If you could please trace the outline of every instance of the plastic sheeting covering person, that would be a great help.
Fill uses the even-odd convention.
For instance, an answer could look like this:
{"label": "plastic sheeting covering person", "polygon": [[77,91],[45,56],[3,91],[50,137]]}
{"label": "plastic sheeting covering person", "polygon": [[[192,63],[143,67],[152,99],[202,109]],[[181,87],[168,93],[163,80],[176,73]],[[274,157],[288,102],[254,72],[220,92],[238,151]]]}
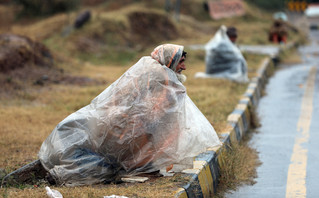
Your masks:
{"label": "plastic sheeting covering person", "polygon": [[206,61],[206,73],[200,72],[196,73],[194,77],[201,78],[223,78],[242,83],[248,82],[247,69],[247,64],[245,59],[236,45],[231,42],[226,33],[227,28],[225,26],[221,26],[221,27],[216,33],[214,37],[205,45],[206,55],[205,61]]}
{"label": "plastic sheeting covering person", "polygon": [[42,164],[58,184],[63,184],[68,186],[85,185],[104,182],[105,183],[113,181],[122,175],[130,175],[153,172],[180,162],[189,157],[193,157],[209,148],[221,144],[213,127],[187,95],[185,87],[178,79],[174,69],[181,58],[184,46],[166,44],[155,48],[151,55],[143,57],[119,78],[95,98],[91,103],[65,118],[56,127],[43,143],[39,152],[39,157]]}

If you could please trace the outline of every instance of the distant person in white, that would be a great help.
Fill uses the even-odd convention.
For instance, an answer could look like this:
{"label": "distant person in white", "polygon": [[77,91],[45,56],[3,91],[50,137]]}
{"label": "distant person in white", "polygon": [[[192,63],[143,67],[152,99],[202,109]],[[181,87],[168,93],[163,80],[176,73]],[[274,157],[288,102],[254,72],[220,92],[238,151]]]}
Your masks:
{"label": "distant person in white", "polygon": [[205,45],[206,55],[205,61],[206,63],[206,72],[199,72],[195,74],[195,78],[222,78],[241,83],[245,83],[248,82],[247,69],[247,64],[243,56],[238,48],[235,44],[237,37],[237,31],[235,27],[226,28],[226,26],[221,26],[212,39]]}

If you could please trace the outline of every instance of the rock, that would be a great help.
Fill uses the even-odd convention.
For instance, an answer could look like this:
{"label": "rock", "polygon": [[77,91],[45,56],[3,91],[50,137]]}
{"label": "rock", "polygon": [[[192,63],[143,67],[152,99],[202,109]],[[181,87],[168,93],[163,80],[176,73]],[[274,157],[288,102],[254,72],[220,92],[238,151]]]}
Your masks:
{"label": "rock", "polygon": [[38,42],[32,41],[30,38],[13,34],[0,34],[0,73],[7,73],[13,70],[24,67],[27,65],[32,65],[44,67],[49,67],[53,66],[53,59],[51,53],[48,48],[47,48],[42,44]]}
{"label": "rock", "polygon": [[86,23],[90,20],[91,16],[91,12],[87,10],[78,15],[75,21],[74,26],[76,28],[80,28]]}

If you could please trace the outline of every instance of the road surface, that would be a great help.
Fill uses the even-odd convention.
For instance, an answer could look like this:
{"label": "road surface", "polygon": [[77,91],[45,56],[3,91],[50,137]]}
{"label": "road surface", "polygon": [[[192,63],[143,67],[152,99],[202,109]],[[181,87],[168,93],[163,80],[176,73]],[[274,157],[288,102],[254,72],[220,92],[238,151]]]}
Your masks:
{"label": "road surface", "polygon": [[227,194],[226,197],[231,198],[270,198],[280,198],[284,197],[288,198],[305,197],[314,198],[319,196],[319,31],[310,31],[312,43],[299,49],[303,59],[303,63],[287,67],[282,68],[274,74],[266,87],[266,95],[260,101],[257,111],[261,120],[261,126],[253,136],[250,142],[251,146],[259,152],[259,157],[262,165],[257,168],[258,177],[256,179],[257,183],[251,186],[242,186],[237,191]]}

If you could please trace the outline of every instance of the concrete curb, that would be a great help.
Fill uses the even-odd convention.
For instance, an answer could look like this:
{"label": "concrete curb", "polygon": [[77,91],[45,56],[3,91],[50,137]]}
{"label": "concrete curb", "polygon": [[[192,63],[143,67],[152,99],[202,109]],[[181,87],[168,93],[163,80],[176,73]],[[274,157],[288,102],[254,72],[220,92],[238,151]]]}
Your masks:
{"label": "concrete curb", "polygon": [[[221,138],[222,145],[218,147],[209,149],[205,152],[195,157],[193,164],[193,168],[182,171],[182,172],[191,177],[190,181],[176,192],[175,198],[204,198],[212,197],[216,192],[218,184],[218,179],[220,175],[219,162],[223,153],[227,148],[228,145],[240,142],[243,137],[248,131],[250,127],[253,111],[257,107],[263,91],[270,77],[274,72],[275,66],[272,57],[267,57],[262,62],[256,77],[252,78],[245,92],[232,113],[228,116],[227,121],[231,128],[226,132],[221,134],[220,140]],[[293,43],[289,43],[284,47],[280,48],[279,53],[296,45]]]}

